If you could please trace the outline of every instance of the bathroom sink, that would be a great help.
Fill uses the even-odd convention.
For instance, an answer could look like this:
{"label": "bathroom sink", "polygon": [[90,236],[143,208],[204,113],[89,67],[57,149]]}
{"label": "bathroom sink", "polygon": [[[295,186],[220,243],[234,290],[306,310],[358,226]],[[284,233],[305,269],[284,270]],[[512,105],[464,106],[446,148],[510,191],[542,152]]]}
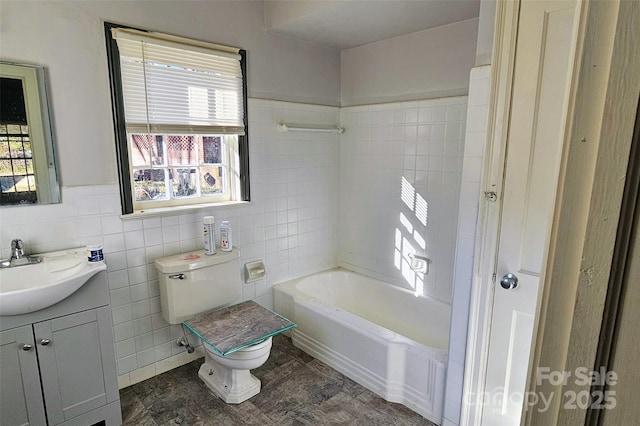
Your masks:
{"label": "bathroom sink", "polygon": [[75,292],[93,276],[99,272],[106,270],[105,262],[88,262],[85,248],[79,248],[41,254],[42,262],[21,266],[0,268],[0,316],[25,314],[43,309],[58,303]]}

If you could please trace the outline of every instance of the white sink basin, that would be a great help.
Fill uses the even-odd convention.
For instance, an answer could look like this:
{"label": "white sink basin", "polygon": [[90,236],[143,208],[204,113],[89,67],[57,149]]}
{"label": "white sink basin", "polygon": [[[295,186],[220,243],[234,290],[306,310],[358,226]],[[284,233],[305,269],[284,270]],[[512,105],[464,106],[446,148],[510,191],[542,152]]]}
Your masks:
{"label": "white sink basin", "polygon": [[42,263],[0,269],[0,316],[24,314],[37,311],[53,305],[70,296],[98,272],[106,270],[105,262],[88,262],[85,249],[79,248],[42,254],[38,255],[42,258]]}

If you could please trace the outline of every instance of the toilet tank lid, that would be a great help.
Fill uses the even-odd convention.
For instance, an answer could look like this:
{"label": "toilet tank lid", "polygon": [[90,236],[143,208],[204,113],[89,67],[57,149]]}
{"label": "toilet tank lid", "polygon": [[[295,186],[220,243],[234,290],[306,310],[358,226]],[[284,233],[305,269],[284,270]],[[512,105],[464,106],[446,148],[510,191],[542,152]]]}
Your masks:
{"label": "toilet tank lid", "polygon": [[156,259],[154,263],[160,273],[176,273],[183,272],[224,263],[238,259],[240,255],[238,248],[234,248],[229,252],[224,252],[220,250],[214,255],[206,255],[203,250],[180,254],[172,256]]}

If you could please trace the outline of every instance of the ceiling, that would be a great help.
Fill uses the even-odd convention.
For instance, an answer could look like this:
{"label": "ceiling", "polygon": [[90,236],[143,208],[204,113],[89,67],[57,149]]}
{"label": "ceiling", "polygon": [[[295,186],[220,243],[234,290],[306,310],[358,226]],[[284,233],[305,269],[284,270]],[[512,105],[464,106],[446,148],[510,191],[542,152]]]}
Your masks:
{"label": "ceiling", "polygon": [[291,37],[334,49],[342,50],[367,44],[398,36],[478,17],[481,0],[302,0],[265,0],[265,27],[270,32]]}

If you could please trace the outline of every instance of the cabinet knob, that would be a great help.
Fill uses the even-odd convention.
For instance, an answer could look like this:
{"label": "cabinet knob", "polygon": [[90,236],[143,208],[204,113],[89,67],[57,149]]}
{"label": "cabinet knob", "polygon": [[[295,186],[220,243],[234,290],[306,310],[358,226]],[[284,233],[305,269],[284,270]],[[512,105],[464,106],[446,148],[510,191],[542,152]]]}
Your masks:
{"label": "cabinet knob", "polygon": [[21,344],[20,347],[23,351],[30,351],[32,349],[32,345],[27,343],[28,344]]}
{"label": "cabinet knob", "polygon": [[42,346],[46,346],[50,344],[52,342],[48,339],[41,339],[40,343]]}

